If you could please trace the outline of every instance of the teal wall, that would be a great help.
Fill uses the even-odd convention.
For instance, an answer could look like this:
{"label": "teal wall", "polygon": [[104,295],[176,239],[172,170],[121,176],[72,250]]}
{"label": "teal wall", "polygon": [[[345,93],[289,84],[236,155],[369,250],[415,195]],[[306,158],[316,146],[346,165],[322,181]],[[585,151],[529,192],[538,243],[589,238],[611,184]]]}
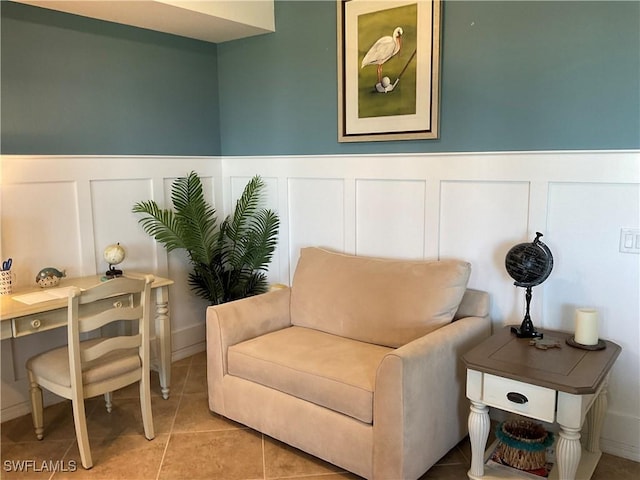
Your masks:
{"label": "teal wall", "polygon": [[503,2],[446,1],[443,10],[441,125],[439,140],[342,144],[337,141],[336,3],[332,1],[276,1],[276,33],[216,45],[2,1],[1,144],[2,153],[29,154],[115,154],[238,155],[323,154],[640,148],[640,1]]}
{"label": "teal wall", "polygon": [[330,154],[390,152],[493,151],[577,149],[623,149],[640,148],[640,2],[480,1],[446,1],[443,10],[441,116],[440,140],[341,144],[337,142],[336,4],[332,1],[296,2],[276,0],[276,33],[218,45],[222,150],[225,155]]}
{"label": "teal wall", "polygon": [[6,154],[128,154],[217,155],[220,151],[216,44],[212,44],[18,4],[2,1],[1,46],[1,151]]}

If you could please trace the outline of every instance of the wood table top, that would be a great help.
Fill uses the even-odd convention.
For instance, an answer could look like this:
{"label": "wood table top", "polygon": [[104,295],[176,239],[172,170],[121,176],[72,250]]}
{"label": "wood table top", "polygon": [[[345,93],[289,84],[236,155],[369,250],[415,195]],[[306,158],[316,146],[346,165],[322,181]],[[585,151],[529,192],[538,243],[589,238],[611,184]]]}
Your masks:
{"label": "wood table top", "polygon": [[[8,320],[36,313],[40,313],[60,308],[67,308],[68,298],[59,298],[32,304],[22,303],[14,298],[18,296],[34,292],[41,292],[51,289],[42,289],[37,286],[29,286],[14,290],[13,294],[0,296],[0,321]],[[84,289],[101,283],[105,278],[101,275],[91,275],[83,277],[62,278],[58,287],[62,288],[72,286]],[[167,286],[173,284],[172,280],[154,275],[154,281],[151,286],[152,289]],[[127,271],[124,275],[133,278],[144,278],[144,273]]]}
{"label": "wood table top", "polygon": [[559,331],[540,329],[546,340],[557,340],[561,348],[540,349],[529,344],[531,339],[515,337],[508,326],[501,329],[462,357],[463,361],[468,369],[474,370],[499,376],[572,394],[593,394],[607,375],[621,351],[621,346],[609,341],[603,341],[606,347],[602,350],[587,350],[570,346],[565,341],[574,334]]}

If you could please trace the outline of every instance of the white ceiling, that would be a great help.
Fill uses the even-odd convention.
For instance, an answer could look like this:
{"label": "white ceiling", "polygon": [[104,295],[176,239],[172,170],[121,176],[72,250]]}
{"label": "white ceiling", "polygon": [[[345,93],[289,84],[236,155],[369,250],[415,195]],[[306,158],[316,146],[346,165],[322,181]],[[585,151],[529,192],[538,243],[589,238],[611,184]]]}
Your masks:
{"label": "white ceiling", "polygon": [[46,0],[14,0],[22,3],[69,13],[128,25],[216,43],[268,33],[275,32],[274,4],[272,0],[219,0],[215,1],[197,0],[190,1],[184,0],[84,0],[68,1]]}

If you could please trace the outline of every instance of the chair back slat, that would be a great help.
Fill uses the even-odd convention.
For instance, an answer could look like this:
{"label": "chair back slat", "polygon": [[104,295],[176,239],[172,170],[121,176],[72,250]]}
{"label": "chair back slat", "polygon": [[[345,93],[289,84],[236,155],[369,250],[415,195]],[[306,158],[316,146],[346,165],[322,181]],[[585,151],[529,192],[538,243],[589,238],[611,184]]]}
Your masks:
{"label": "chair back slat", "polygon": [[109,353],[116,350],[125,349],[136,348],[140,347],[142,336],[138,333],[137,335],[125,336],[120,336],[107,338],[96,344],[86,348],[81,348],[81,362],[89,362]]}
{"label": "chair back slat", "polygon": [[[139,355],[143,366],[148,369],[149,354],[150,291],[153,275],[148,275],[143,279],[137,279],[122,277],[112,279],[85,290],[75,289],[69,293],[68,308],[68,341],[70,372],[72,387],[78,389],[83,397],[82,375],[83,363],[96,359],[115,349],[139,347]],[[133,335],[125,337],[110,337],[90,348],[80,347],[80,333],[91,331],[117,320],[138,320],[138,331]],[[109,299],[121,297],[128,294],[128,306],[122,307],[114,306]],[[80,317],[80,312],[85,310],[90,313],[86,318]],[[96,306],[104,304],[105,309],[101,314]],[[138,305],[133,305],[134,300]]]}
{"label": "chair back slat", "polygon": [[90,288],[82,292],[79,302],[81,304],[85,304],[94,302],[98,300],[124,294],[139,293],[144,289],[144,279],[138,279],[123,277],[118,277],[113,279],[108,280]]}
{"label": "chair back slat", "polygon": [[[152,275],[146,275],[138,279],[119,277],[82,290],[76,287],[70,289],[67,306],[67,345],[40,354],[30,358],[26,365],[29,384],[33,423],[39,440],[43,435],[43,408],[42,387],[71,400],[77,444],[83,467],[90,469],[93,465],[90,448],[84,399],[104,394],[108,413],[112,410],[112,392],[135,383],[139,383],[140,403],[145,436],[149,441],[155,437],[151,407],[149,333]],[[68,363],[60,360],[62,356],[67,356]],[[111,334],[117,332],[125,327],[117,337]]]}
{"label": "chair back slat", "polygon": [[130,307],[113,307],[108,310],[105,310],[93,315],[83,316],[79,317],[79,333],[86,333],[105,326],[113,322],[122,320],[129,321],[139,320],[142,317],[143,311],[141,304],[132,308]]}

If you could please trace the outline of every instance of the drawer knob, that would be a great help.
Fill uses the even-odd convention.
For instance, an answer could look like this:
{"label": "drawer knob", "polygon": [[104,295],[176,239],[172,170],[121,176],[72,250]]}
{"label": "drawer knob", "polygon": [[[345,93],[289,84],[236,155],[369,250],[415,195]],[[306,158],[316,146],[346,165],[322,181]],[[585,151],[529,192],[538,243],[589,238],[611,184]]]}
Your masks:
{"label": "drawer knob", "polygon": [[511,392],[507,393],[507,399],[512,402],[515,403],[520,404],[524,404],[528,402],[528,398],[524,395],[520,393],[516,392]]}
{"label": "drawer knob", "polygon": [[41,324],[41,322],[39,319],[35,319],[31,321],[31,324],[32,328],[36,329],[40,328]]}

